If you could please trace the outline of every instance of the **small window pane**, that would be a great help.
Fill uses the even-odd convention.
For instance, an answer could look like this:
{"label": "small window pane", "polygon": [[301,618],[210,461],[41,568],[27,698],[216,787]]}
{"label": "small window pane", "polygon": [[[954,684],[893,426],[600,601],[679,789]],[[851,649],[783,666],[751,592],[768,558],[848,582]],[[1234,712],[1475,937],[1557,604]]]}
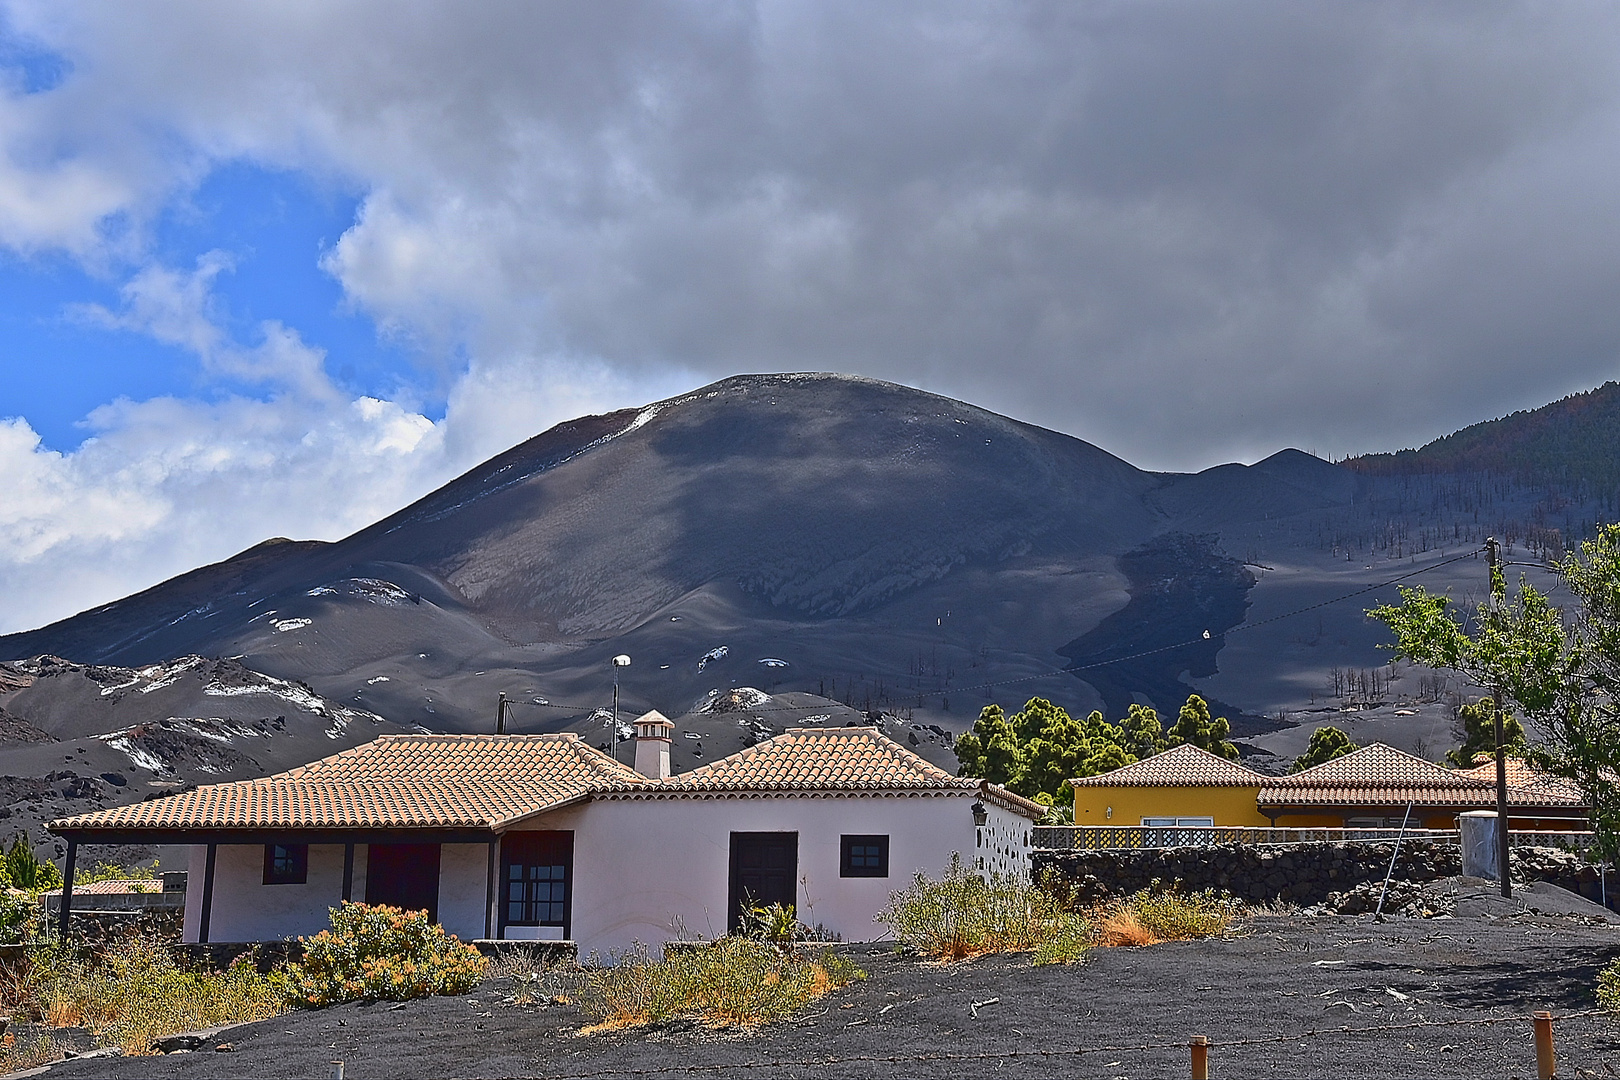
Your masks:
{"label": "small window pane", "polygon": [[840,872],[842,877],[889,877],[888,863],[889,837],[885,835],[846,835],[841,838],[841,863]]}

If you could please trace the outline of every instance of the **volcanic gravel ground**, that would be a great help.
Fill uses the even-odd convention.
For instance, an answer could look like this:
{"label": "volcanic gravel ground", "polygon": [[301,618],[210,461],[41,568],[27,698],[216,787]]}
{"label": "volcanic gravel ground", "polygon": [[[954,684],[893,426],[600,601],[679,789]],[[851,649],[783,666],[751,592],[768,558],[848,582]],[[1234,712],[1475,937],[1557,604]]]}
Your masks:
{"label": "volcanic gravel ground", "polygon": [[[50,1070],[54,1077],[330,1077],[333,1059],[345,1060],[349,1078],[544,1076],[981,1077],[994,1074],[1033,1078],[1186,1076],[1190,1035],[1210,1036],[1212,1075],[1224,1077],[1532,1077],[1536,1073],[1529,1012],[1546,1007],[1561,1015],[1591,1010],[1597,972],[1620,951],[1620,930],[1556,918],[1403,920],[1257,917],[1232,939],[1097,950],[1081,965],[1033,968],[1026,954],[941,966],[865,946],[849,950],[870,977],[813,1005],[801,1018],[749,1034],[715,1032],[691,1023],[583,1037],[572,1034],[582,1021],[572,1006],[504,1007],[505,985],[491,982],[466,997],[301,1012],[226,1033],[236,1053],[198,1052],[160,1057],[69,1062]],[[1556,1024],[1560,1076],[1607,1075],[1620,1065],[1620,1024],[1602,1016],[1572,1016]],[[1433,1025],[1386,1031],[1377,1028],[1426,1022]],[[1498,1017],[1503,1023],[1454,1025]]]}

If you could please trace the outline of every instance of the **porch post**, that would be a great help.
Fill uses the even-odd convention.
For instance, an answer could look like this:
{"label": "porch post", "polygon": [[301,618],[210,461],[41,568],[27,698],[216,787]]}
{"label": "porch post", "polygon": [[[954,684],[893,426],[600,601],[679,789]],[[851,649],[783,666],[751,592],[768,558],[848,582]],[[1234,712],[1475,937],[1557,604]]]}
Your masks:
{"label": "porch post", "polygon": [[67,843],[63,879],[63,885],[59,913],[59,934],[64,941],[68,938],[70,929],[70,918],[75,871],[77,840],[70,838]]}
{"label": "porch post", "polygon": [[206,848],[206,857],[199,923],[199,943],[207,943],[209,939],[209,932],[214,885],[217,845],[211,841]]}
{"label": "porch post", "polygon": [[348,903],[352,898],[352,893],[355,846],[354,842],[350,841],[345,844],[341,900]]}
{"label": "porch post", "polygon": [[485,939],[490,939],[494,936],[495,916],[497,859],[499,840],[498,836],[489,842],[486,881],[486,902]]}

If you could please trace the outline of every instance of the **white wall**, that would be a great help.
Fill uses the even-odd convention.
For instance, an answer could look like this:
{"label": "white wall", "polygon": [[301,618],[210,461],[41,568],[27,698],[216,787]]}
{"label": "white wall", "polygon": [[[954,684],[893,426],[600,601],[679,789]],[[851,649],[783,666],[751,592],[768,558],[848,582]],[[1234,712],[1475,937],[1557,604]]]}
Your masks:
{"label": "white wall", "polygon": [[977,829],[976,845],[971,866],[987,875],[993,874],[1027,881],[1029,877],[1032,833],[1033,824],[1030,820],[986,802],[987,814],[986,825]]}
{"label": "white wall", "polygon": [[438,918],[446,930],[465,941],[486,937],[488,844],[443,844],[441,848]]}
{"label": "white wall", "polygon": [[[796,831],[799,835],[798,915],[805,923],[821,924],[847,941],[871,941],[887,931],[872,918],[920,869],[936,876],[957,852],[971,867],[977,848],[971,809],[974,792],[928,797],[767,798],[597,800],[528,822],[524,827],[575,831],[572,933],[583,955],[624,951],[638,941],[655,948],[684,928],[688,936],[715,937],[727,932],[730,836],[733,831]],[[888,878],[844,878],[839,876],[840,838],[847,833],[890,835]]]}
{"label": "white wall", "polygon": [[[249,845],[221,845],[217,847],[209,936],[215,942],[264,941],[313,934],[329,926],[329,909],[341,902],[344,845],[310,845],[306,883],[299,884],[263,885],[264,845]],[[190,942],[198,941],[206,860],[206,845],[192,845],[190,852],[183,940]],[[353,896],[359,900],[364,894],[365,847],[356,845]]]}
{"label": "white wall", "polygon": [[[873,940],[887,933],[872,917],[920,870],[936,877],[958,852],[968,866],[988,872],[1028,876],[1030,822],[987,803],[987,825],[975,828],[970,810],[977,793],[965,792],[920,797],[758,798],[597,800],[529,820],[523,828],[575,832],[571,930],[583,956],[627,950],[638,940],[652,948],[679,936],[714,938],[727,932],[730,836],[733,831],[789,831],[799,833],[798,917],[851,941]],[[311,845],[307,884],[262,885],[262,845],[220,845],[217,852],[210,939],[216,941],[270,940],[313,934],[329,925],[328,909],[341,899],[343,845]],[[441,849],[439,916],[446,929],[465,940],[485,936],[488,847],[482,844],[445,844]],[[848,833],[890,836],[888,878],[840,877],[840,838]],[[184,940],[197,941],[206,847],[191,847]],[[365,898],[366,845],[357,843],[352,896]],[[536,931],[513,928],[513,937]]]}

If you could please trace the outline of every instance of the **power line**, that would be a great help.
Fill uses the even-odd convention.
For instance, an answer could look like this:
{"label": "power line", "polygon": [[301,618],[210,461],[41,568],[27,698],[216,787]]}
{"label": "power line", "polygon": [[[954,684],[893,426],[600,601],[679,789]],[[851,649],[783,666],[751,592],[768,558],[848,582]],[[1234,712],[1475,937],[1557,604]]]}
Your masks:
{"label": "power line", "polygon": [[[1198,637],[1125,655],[1023,676],[977,683],[941,690],[918,691],[918,695],[929,697],[968,693],[1045,679],[1112,666],[1200,644],[1295,617],[1373,592],[1457,562],[1478,557],[1485,549],[1477,548],[1335,597],[1250,623],[1246,622],[1215,635],[1206,631]],[[508,707],[519,704],[535,708],[547,708],[575,712],[608,712],[603,705],[584,705],[508,699]],[[806,706],[764,705],[734,710],[751,714],[824,711],[828,706],[823,704]],[[897,680],[911,676],[880,673],[873,679],[888,677]]]}

